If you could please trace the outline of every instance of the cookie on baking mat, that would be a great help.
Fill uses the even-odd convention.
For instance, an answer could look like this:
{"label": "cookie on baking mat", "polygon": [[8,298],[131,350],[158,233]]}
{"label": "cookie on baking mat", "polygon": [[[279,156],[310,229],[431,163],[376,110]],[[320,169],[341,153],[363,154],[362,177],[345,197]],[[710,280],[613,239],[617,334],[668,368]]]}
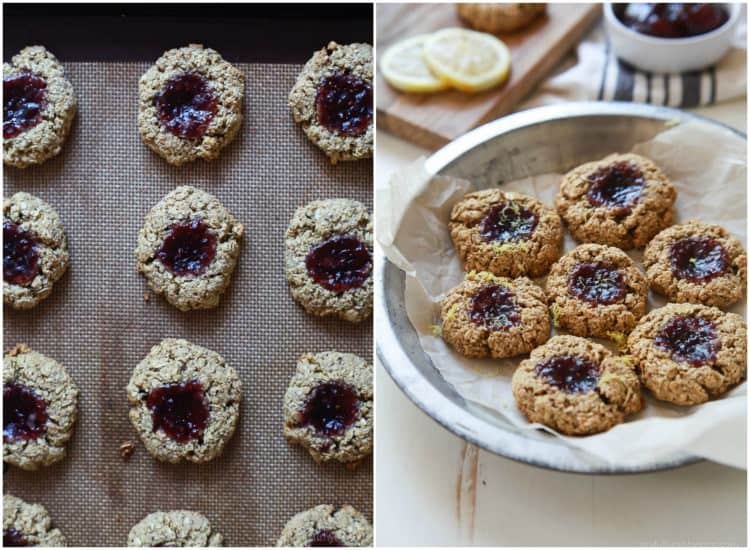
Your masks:
{"label": "cookie on baking mat", "polygon": [[46,509],[38,504],[29,504],[11,494],[4,494],[3,499],[3,547],[20,546],[61,547],[67,546],[65,538],[59,529],[52,527],[52,520]]}
{"label": "cookie on baking mat", "polygon": [[201,514],[193,511],[178,510],[167,512],[158,511],[148,515],[133,527],[128,536],[127,547],[218,547],[222,546],[223,539],[222,535],[213,530],[208,519]]}
{"label": "cookie on baking mat", "polygon": [[373,545],[373,533],[371,525],[361,513],[351,506],[345,505],[339,508],[329,505],[319,505],[315,507],[297,514],[288,521],[276,545],[278,547],[302,547],[325,546],[358,547],[367,547]]}

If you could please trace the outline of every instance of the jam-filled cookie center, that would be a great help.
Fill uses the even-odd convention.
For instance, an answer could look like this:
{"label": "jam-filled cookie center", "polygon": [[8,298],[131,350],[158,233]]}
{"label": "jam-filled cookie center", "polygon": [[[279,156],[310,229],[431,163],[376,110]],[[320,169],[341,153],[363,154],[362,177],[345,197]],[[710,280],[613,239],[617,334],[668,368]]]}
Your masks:
{"label": "jam-filled cookie center", "polygon": [[682,238],[674,243],[671,247],[670,252],[672,272],[676,277],[694,282],[705,282],[726,273],[730,266],[729,255],[720,242],[715,239],[708,237],[695,236]]}
{"label": "jam-filled cookie center", "polygon": [[3,115],[3,133],[4,139],[10,139],[35,126],[42,120],[42,112],[47,102],[46,82],[38,76],[28,71],[24,71],[14,75],[4,76]]}
{"label": "jam-filled cookie center", "polygon": [[366,245],[359,239],[352,235],[336,235],[314,246],[307,254],[305,263],[308,274],[317,284],[334,293],[342,293],[362,286],[370,275],[372,270],[372,256]]}
{"label": "jam-filled cookie center", "polygon": [[165,128],[177,137],[188,139],[197,139],[203,136],[217,112],[218,104],[215,93],[204,77],[196,73],[188,72],[174,77],[167,82],[162,90],[155,98],[155,104],[159,119]]}
{"label": "jam-filled cookie center", "polygon": [[641,171],[635,164],[628,162],[616,162],[602,167],[588,176],[589,184],[587,191],[587,199],[593,206],[617,209],[626,214],[631,210],[641,197],[645,189],[646,181]]}
{"label": "jam-filled cookie center", "polygon": [[571,295],[594,305],[608,305],[621,302],[626,294],[626,290],[623,275],[613,266],[596,262],[578,263],[571,272],[568,278],[568,285]]}
{"label": "jam-filled cookie center", "polygon": [[521,320],[520,310],[514,294],[511,290],[501,285],[488,285],[481,288],[472,298],[469,316],[472,322],[478,325],[484,326],[492,330],[503,330],[519,324]]}
{"label": "jam-filled cookie center", "polygon": [[698,366],[714,362],[720,349],[720,342],[713,322],[702,317],[692,316],[678,316],[673,317],[665,323],[655,337],[655,344],[662,349],[669,352],[675,361],[686,362],[693,366]]}
{"label": "jam-filled cookie center", "polygon": [[313,427],[317,433],[329,436],[340,435],[353,424],[359,411],[359,401],[356,390],[350,385],[340,381],[328,381],[315,386],[310,392],[307,397],[302,411],[301,420],[302,425],[308,425]]}
{"label": "jam-filled cookie center", "polygon": [[203,273],[213,260],[216,254],[217,242],[216,237],[205,222],[201,219],[196,219],[186,222],[180,222],[170,225],[163,243],[155,255],[166,268],[176,276],[199,275]]}
{"label": "jam-filled cookie center", "polygon": [[346,136],[355,137],[365,133],[372,120],[373,108],[372,87],[369,83],[354,75],[346,73],[336,73],[322,80],[318,86],[315,101],[315,105],[318,123],[333,133]]}
{"label": "jam-filled cookie center", "polygon": [[325,529],[321,529],[316,531],[309,543],[309,547],[343,547],[344,545],[336,535],[331,530]]}
{"label": "jam-filled cookie center", "polygon": [[3,224],[3,280],[10,284],[25,286],[31,283],[40,272],[39,259],[39,252],[37,242],[31,232],[23,229],[19,225],[7,220]]}
{"label": "jam-filled cookie center", "polygon": [[583,357],[574,355],[563,355],[554,357],[538,363],[535,367],[536,374],[554,387],[571,394],[588,392],[596,387],[600,376],[600,366],[592,361]]}
{"label": "jam-filled cookie center", "polygon": [[481,237],[486,241],[501,243],[522,241],[531,237],[538,223],[538,218],[537,214],[513,201],[492,206],[481,220],[479,228]]}
{"label": "jam-filled cookie center", "polygon": [[209,409],[202,384],[197,381],[190,381],[165,385],[152,389],[147,396],[146,405],[152,415],[154,431],[162,430],[168,437],[182,443],[201,438],[208,422],[209,414]]}
{"label": "jam-filled cookie center", "polygon": [[16,529],[11,527],[3,530],[3,547],[16,547],[31,546],[31,544],[21,532]]}
{"label": "jam-filled cookie center", "polygon": [[5,442],[13,442],[21,440],[34,440],[45,434],[48,417],[46,402],[33,390],[21,384],[13,382],[4,383],[3,402],[3,438]]}

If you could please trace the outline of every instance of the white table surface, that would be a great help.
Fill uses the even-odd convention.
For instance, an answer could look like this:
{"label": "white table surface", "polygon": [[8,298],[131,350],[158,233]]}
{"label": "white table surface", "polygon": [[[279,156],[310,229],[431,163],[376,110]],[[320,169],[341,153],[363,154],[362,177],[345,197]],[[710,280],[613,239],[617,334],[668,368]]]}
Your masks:
{"label": "white table surface", "polygon": [[[585,476],[538,469],[487,453],[448,432],[413,405],[378,363],[376,374],[376,443],[375,448],[376,488],[375,517],[377,546],[440,545],[522,546],[639,545],[651,546],[714,545],[746,546],[747,537],[747,472],[707,462],[660,473],[625,476]],[[394,170],[430,152],[383,132],[377,133],[376,186],[385,185]],[[693,111],[697,113],[746,131],[746,104],[744,100]]]}

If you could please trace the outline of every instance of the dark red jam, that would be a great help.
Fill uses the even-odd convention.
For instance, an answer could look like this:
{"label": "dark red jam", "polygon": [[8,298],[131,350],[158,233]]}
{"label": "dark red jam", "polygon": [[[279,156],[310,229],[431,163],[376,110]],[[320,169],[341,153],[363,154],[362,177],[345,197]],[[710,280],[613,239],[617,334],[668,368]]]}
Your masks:
{"label": "dark red jam", "polygon": [[587,192],[588,201],[594,206],[611,208],[619,210],[623,214],[628,214],[635,203],[640,199],[646,183],[642,173],[638,167],[628,162],[619,162],[602,167],[588,178],[590,183]]}
{"label": "dark red jam", "polygon": [[608,305],[620,302],[624,299],[626,292],[623,276],[614,266],[597,263],[578,263],[570,273],[568,279],[568,287],[571,294],[578,298],[594,305]]}
{"label": "dark red jam", "polygon": [[568,393],[585,393],[595,388],[598,382],[600,371],[599,366],[594,362],[579,356],[566,355],[554,357],[545,361],[538,363],[535,368],[536,374],[553,386]]}
{"label": "dark red jam", "polygon": [[315,532],[309,544],[310,547],[343,547],[344,545],[331,530],[322,529]]}
{"label": "dark red jam", "polygon": [[191,221],[175,223],[169,229],[162,245],[156,253],[156,257],[176,276],[197,275],[203,273],[215,257],[217,244],[215,236],[204,221],[198,218]]}
{"label": "dark red jam", "polygon": [[169,80],[162,91],[155,97],[155,104],[159,118],[166,129],[180,138],[195,139],[202,137],[217,112],[217,100],[213,89],[201,75],[194,73],[184,73]]}
{"label": "dark red jam", "polygon": [[48,418],[46,402],[31,389],[23,385],[13,382],[4,383],[3,402],[3,438],[7,443],[22,440],[33,440],[38,438],[46,432],[46,426]]}
{"label": "dark red jam", "polygon": [[40,272],[38,247],[36,240],[32,234],[11,221],[6,220],[3,224],[3,276],[6,283],[23,286],[30,284]]}
{"label": "dark red jam", "polygon": [[513,293],[506,287],[499,285],[488,285],[483,287],[474,295],[470,312],[470,318],[473,323],[495,330],[507,329],[520,323],[521,319],[520,310]]}
{"label": "dark red jam", "polygon": [[483,239],[500,243],[525,240],[531,237],[538,223],[538,216],[533,212],[520,206],[513,202],[509,202],[492,206],[480,223],[480,233]]}
{"label": "dark red jam", "polygon": [[355,389],[346,383],[339,381],[328,381],[320,384],[311,390],[306,399],[302,415],[302,425],[311,425],[317,433],[329,436],[340,435],[350,426],[354,423],[359,411],[359,401]]}
{"label": "dark red jam", "polygon": [[720,4],[697,3],[693,4],[687,3],[630,3],[616,6],[615,13],[624,25],[642,34],[663,38],[682,38],[700,35],[713,31],[728,21],[729,15],[725,7]]}
{"label": "dark red jam", "polygon": [[314,246],[307,255],[305,261],[308,274],[317,284],[330,291],[339,294],[349,290],[361,287],[370,275],[373,266],[371,253],[365,244],[356,237],[351,235],[336,235]]}
{"label": "dark red jam", "polygon": [[42,120],[42,112],[46,104],[46,83],[43,79],[28,71],[24,71],[16,74],[4,77],[3,114],[3,133],[4,139],[10,139],[35,126]]}
{"label": "dark red jam", "polygon": [[175,383],[155,388],[148,394],[146,404],[152,415],[154,431],[161,429],[172,439],[182,443],[201,438],[207,424],[209,416],[209,410],[202,384],[196,380],[191,382]]}
{"label": "dark red jam", "polygon": [[3,547],[10,547],[31,546],[30,542],[24,537],[22,533],[14,528],[4,529],[3,536]]}
{"label": "dark red jam", "polygon": [[323,79],[318,86],[316,95],[315,104],[318,122],[329,131],[346,136],[358,136],[365,133],[372,120],[373,108],[372,86],[358,77],[350,74],[338,73]]}
{"label": "dark red jam", "polygon": [[720,348],[720,343],[713,322],[701,317],[681,316],[674,316],[662,326],[655,338],[656,345],[669,352],[674,360],[680,362],[686,362],[694,366],[703,365],[714,361]]}
{"label": "dark red jam", "polygon": [[726,273],[730,266],[730,259],[725,249],[717,240],[707,237],[685,237],[675,242],[670,249],[672,272],[676,277],[694,282],[705,282]]}

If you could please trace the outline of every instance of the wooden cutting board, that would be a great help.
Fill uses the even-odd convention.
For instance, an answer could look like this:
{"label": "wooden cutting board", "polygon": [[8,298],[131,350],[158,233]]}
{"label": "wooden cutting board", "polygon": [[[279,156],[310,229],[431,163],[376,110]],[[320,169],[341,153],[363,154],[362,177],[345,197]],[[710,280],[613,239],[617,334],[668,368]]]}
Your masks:
{"label": "wooden cutting board", "polygon": [[[560,60],[578,41],[600,14],[601,4],[548,4],[547,15],[538,19],[530,26],[515,33],[499,35],[511,51],[512,65],[510,79],[501,87],[475,95],[452,90],[433,94],[407,94],[392,88],[378,71],[376,87],[377,126],[429,149],[436,149],[477,126],[510,112],[554,67]],[[392,44],[407,37],[448,27],[467,26],[459,19],[454,4],[377,4],[377,47],[380,56]]]}

